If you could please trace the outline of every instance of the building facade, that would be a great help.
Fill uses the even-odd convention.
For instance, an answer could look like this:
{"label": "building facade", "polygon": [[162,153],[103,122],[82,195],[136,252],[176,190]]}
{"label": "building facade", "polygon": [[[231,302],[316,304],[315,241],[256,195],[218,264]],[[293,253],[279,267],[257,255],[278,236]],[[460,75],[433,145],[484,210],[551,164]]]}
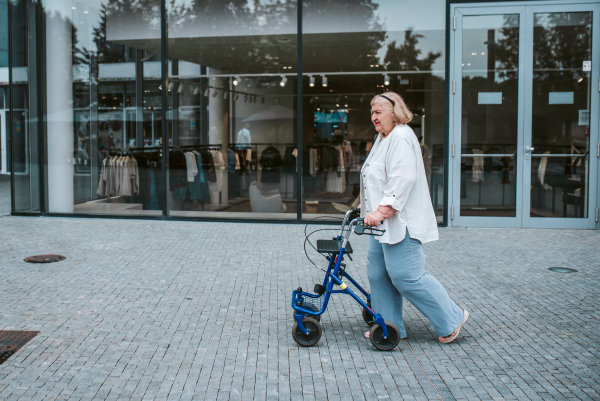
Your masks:
{"label": "building facade", "polygon": [[440,226],[598,228],[599,176],[598,110],[600,1],[570,1],[457,2],[442,0],[295,1],[113,0],[1,0],[0,17],[7,20],[0,45],[0,173],[12,173],[12,214],[220,220],[295,221],[339,216],[357,203],[360,169],[372,145],[375,132],[370,121],[370,99],[388,89],[400,93],[415,116],[410,124],[420,142],[432,201]]}

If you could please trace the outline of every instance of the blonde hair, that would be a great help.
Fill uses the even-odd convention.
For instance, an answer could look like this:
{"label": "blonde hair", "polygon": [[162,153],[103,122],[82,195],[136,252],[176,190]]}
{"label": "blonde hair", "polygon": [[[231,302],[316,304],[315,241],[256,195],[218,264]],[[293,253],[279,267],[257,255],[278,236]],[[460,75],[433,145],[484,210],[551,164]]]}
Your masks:
{"label": "blonde hair", "polygon": [[[398,94],[394,92],[385,92],[380,95],[376,95],[371,102],[371,106],[376,105],[381,106],[391,112],[394,117],[396,125],[407,124],[412,121],[413,115],[408,108],[405,103],[402,97]],[[381,95],[385,96],[394,102],[394,104]]]}

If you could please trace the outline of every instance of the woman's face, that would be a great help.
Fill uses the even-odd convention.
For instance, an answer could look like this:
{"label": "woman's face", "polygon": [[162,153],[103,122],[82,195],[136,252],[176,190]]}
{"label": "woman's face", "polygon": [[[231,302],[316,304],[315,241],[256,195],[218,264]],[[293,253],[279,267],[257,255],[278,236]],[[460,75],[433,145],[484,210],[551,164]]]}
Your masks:
{"label": "woman's face", "polygon": [[394,118],[391,112],[386,108],[378,104],[373,104],[371,110],[371,120],[374,125],[376,130],[385,137],[391,132],[395,125],[394,122]]}

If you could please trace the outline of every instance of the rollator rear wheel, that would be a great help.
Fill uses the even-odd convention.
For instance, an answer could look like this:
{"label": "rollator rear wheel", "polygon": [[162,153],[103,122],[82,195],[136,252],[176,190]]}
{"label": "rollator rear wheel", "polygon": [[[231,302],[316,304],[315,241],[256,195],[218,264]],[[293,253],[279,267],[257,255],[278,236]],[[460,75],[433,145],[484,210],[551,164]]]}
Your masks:
{"label": "rollator rear wheel", "polygon": [[379,324],[375,323],[371,328],[370,333],[370,340],[372,345],[379,350],[384,351],[389,351],[396,347],[400,340],[400,332],[398,328],[394,323],[388,321],[384,321],[387,327],[388,334],[388,338],[384,338],[383,332],[383,328]]}
{"label": "rollator rear wheel", "polygon": [[292,335],[295,342],[299,345],[305,347],[309,347],[317,344],[321,337],[322,333],[322,328],[318,321],[314,319],[306,316],[303,320],[303,326],[307,329],[309,333],[308,335],[302,332],[297,323],[294,323],[292,330]]}

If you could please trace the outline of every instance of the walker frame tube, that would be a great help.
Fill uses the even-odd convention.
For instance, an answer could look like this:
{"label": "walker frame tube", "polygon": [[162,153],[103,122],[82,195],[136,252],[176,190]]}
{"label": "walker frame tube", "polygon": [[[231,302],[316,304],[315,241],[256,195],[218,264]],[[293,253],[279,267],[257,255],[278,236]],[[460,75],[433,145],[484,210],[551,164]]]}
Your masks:
{"label": "walker frame tube", "polygon": [[[300,295],[297,290],[293,292],[292,303],[292,308],[296,311],[295,316],[298,326],[302,332],[308,335],[308,331],[304,326],[302,321],[305,315],[312,316],[317,316],[323,314],[327,307],[330,297],[332,293],[345,293],[352,297],[364,308],[372,315],[376,323],[382,327],[384,338],[387,338],[388,334],[387,327],[381,315],[375,312],[339,278],[338,277],[339,270],[347,244],[349,235],[353,227],[357,222],[356,218],[348,225],[348,230],[343,230],[347,222],[347,217],[350,212],[347,212],[344,218],[340,232],[336,239],[340,240],[343,239],[343,243],[337,256],[333,257],[333,255],[327,258],[330,262],[324,280],[323,285],[326,289],[325,295],[322,306],[319,311],[314,311],[301,307],[295,304],[305,296],[315,299],[320,298],[324,294],[316,295],[304,292],[303,290]],[[344,271],[342,277],[348,277],[349,281],[366,296],[369,301],[370,295],[349,275]],[[344,285],[343,289],[337,290],[333,290],[333,284],[340,286]]]}

